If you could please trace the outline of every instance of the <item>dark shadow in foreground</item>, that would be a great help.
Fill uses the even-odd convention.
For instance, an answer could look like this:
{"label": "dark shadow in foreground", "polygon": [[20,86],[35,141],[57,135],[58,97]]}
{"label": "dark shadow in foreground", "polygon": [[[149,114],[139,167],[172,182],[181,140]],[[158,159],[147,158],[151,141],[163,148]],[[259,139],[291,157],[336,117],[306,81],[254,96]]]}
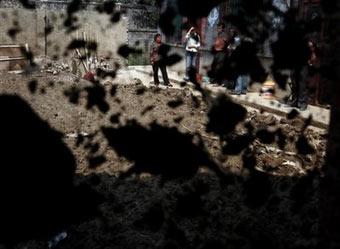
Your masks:
{"label": "dark shadow in foreground", "polygon": [[0,170],[0,243],[11,244],[34,237],[47,238],[67,228],[69,224],[79,221],[94,212],[96,204],[99,200],[95,194],[90,192],[86,185],[74,186],[75,161],[74,156],[62,140],[62,134],[56,131],[38,116],[24,100],[17,96],[1,95],[0,100],[0,115],[1,119],[0,126],[0,153],[1,157]]}

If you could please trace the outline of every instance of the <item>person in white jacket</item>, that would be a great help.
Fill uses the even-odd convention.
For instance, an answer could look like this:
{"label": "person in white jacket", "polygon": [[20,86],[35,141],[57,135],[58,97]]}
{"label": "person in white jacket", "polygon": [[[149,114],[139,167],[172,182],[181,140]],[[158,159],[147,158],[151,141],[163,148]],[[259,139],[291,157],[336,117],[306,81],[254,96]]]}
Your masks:
{"label": "person in white jacket", "polygon": [[185,37],[186,45],[186,72],[184,80],[189,82],[189,75],[191,71],[193,72],[197,72],[198,70],[197,66],[198,62],[198,54],[200,46],[201,46],[200,41],[200,37],[195,28],[191,27]]}

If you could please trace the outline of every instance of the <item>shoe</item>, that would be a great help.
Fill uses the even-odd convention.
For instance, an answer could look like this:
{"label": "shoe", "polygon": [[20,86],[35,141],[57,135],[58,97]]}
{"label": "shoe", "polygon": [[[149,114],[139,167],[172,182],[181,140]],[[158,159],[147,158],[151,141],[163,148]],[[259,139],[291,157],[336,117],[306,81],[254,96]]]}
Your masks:
{"label": "shoe", "polygon": [[246,95],[248,93],[246,91],[242,91],[241,93],[242,95]]}
{"label": "shoe", "polygon": [[158,82],[154,82],[152,83],[157,86],[161,83]]}
{"label": "shoe", "polygon": [[298,107],[297,103],[288,102],[284,104],[283,103],[283,107],[295,108],[299,108]]}
{"label": "shoe", "polygon": [[173,85],[169,83],[165,84],[164,82],[164,85],[169,87],[173,87]]}
{"label": "shoe", "polygon": [[283,105],[287,105],[288,104],[288,100],[286,99],[282,99],[278,100],[279,103]]}
{"label": "shoe", "polygon": [[238,96],[242,94],[234,91],[233,91],[228,94],[233,95],[237,95]]}
{"label": "shoe", "polygon": [[300,112],[301,111],[305,111],[307,108],[307,104],[301,104],[299,107]]}
{"label": "shoe", "polygon": [[292,107],[298,107],[298,104],[296,100],[289,100],[291,101],[287,101],[287,105],[291,106]]}

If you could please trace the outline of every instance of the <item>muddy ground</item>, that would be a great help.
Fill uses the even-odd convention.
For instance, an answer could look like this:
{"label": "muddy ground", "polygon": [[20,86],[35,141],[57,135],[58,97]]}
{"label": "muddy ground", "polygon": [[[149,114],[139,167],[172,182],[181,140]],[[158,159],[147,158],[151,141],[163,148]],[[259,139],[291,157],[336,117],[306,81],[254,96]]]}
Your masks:
{"label": "muddy ground", "polygon": [[[189,89],[153,88],[146,89],[137,81],[127,85],[121,85],[117,82],[104,85],[106,103],[96,103],[93,108],[87,108],[89,90],[77,91],[93,85],[89,82],[77,79],[73,74],[62,72],[56,75],[43,72],[36,72],[31,75],[0,74],[0,94],[20,95],[41,118],[63,134],[63,140],[75,156],[77,167],[74,181],[78,184],[83,182],[103,198],[97,208],[98,213],[87,217],[80,222],[67,227],[68,237],[59,244],[57,248],[213,248],[316,248],[318,232],[318,189],[319,177],[325,154],[325,131],[302,128],[306,122],[292,114],[291,119],[278,117],[255,110],[248,110],[246,122],[239,124],[222,142],[217,134],[206,132],[211,104],[203,101],[201,97],[195,97]],[[102,133],[101,127],[111,127],[115,130],[128,125],[149,130],[153,127],[166,127],[192,136],[194,145],[202,141],[209,158],[234,180],[222,183],[217,175],[206,167],[200,168],[195,176],[184,179],[180,177],[164,181],[162,174],[155,176],[145,173],[130,176],[124,179],[117,178],[134,164],[132,157],[119,152],[119,145],[111,145]],[[181,145],[173,144],[171,137],[167,137],[158,144],[150,146],[150,141],[134,141],[133,137],[127,135],[125,143],[139,146],[147,158],[156,158],[163,145],[166,151],[164,161],[181,162]],[[37,239],[18,243],[15,248],[46,248],[46,239]],[[256,139],[248,146],[242,147],[242,138],[248,135],[247,123],[255,127]],[[271,140],[270,133],[278,130],[286,137],[287,144],[279,146],[278,139]],[[303,133],[312,151],[304,151],[305,156],[299,152],[307,147],[303,143],[297,151],[296,142]],[[255,168],[243,167],[248,155],[253,155],[256,159]],[[240,145],[240,149],[228,148],[228,142]],[[136,124],[131,125],[131,120],[136,120]]]}

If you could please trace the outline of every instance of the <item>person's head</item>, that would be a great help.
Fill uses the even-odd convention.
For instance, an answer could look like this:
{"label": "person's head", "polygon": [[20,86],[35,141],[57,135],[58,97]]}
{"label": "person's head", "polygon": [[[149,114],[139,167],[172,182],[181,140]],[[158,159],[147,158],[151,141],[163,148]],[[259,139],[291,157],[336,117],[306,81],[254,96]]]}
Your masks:
{"label": "person's head", "polygon": [[161,34],[157,33],[154,37],[154,41],[158,43],[162,42],[161,41]]}
{"label": "person's head", "polygon": [[217,31],[220,32],[224,31],[225,27],[225,24],[223,22],[219,22],[221,23],[218,23],[217,27]]}

